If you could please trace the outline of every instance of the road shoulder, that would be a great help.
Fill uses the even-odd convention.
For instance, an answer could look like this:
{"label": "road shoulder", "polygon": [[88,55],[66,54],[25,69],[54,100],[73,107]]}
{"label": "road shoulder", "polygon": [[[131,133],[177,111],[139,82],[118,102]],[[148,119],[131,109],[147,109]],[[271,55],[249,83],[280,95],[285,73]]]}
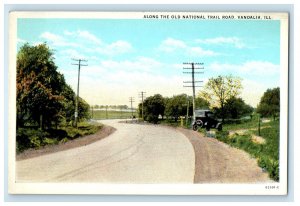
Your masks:
{"label": "road shoulder", "polygon": [[213,138],[205,137],[198,132],[182,128],[177,128],[181,132],[189,139],[193,146],[195,151],[195,170],[194,183],[259,183],[272,182],[265,171],[264,173],[261,168],[257,165],[257,161],[253,158],[247,153],[241,150],[232,147]]}

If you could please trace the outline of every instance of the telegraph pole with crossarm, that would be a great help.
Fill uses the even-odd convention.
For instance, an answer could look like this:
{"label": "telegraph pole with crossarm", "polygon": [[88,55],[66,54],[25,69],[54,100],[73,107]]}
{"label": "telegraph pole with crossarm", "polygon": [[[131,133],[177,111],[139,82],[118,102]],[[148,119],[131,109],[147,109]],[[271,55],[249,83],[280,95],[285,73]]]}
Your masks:
{"label": "telegraph pole with crossarm", "polygon": [[131,109],[132,117],[133,119],[133,109],[132,104],[134,101],[134,97],[129,97],[129,100],[131,104]]}
{"label": "telegraph pole with crossarm", "polygon": [[142,99],[142,120],[144,120],[144,112],[143,105],[145,94],[147,92],[142,91],[139,93],[139,97],[143,98]]}
{"label": "telegraph pole with crossarm", "polygon": [[77,62],[79,63],[72,63],[72,65],[78,65],[78,78],[77,91],[77,95],[75,105],[75,127],[77,127],[78,119],[78,112],[79,96],[79,90],[80,74],[80,70],[81,66],[89,66],[86,64],[82,64],[82,62],[87,62],[87,60],[81,59],[76,59],[72,58],[72,60]]}
{"label": "telegraph pole with crossarm", "polygon": [[184,87],[192,87],[193,91],[193,124],[195,120],[195,87],[202,87],[198,85],[195,84],[197,83],[201,83],[204,81],[195,81],[195,74],[202,74],[205,72],[195,72],[195,70],[201,70],[205,68],[203,67],[195,67],[195,65],[204,65],[204,63],[194,63],[190,62],[192,63],[182,63],[185,65],[191,65],[191,68],[182,68],[185,70],[192,70],[188,72],[184,72],[182,73],[187,73],[192,75],[192,81],[186,81],[182,82],[188,85],[184,85]]}

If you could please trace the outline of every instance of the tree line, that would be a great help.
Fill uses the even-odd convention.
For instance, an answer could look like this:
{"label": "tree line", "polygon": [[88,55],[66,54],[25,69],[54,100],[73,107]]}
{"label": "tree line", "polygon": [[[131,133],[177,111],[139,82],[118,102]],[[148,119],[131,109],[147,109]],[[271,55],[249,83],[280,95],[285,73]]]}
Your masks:
{"label": "tree line", "polygon": [[[258,113],[263,117],[273,117],[274,119],[279,116],[280,106],[280,91],[279,87],[272,89],[268,89],[262,96],[259,104],[256,109],[249,105],[239,96],[242,90],[241,78],[230,76],[219,76],[214,78],[210,78],[202,90],[195,99],[195,109],[209,109],[213,111],[216,117],[222,119],[223,123],[225,119],[238,119],[245,116],[250,116],[251,118],[254,111]],[[173,97],[164,97],[158,93],[145,99],[143,105],[144,119],[150,122],[157,123],[161,119],[173,120],[173,121],[177,122],[180,116],[193,115],[192,97],[185,94],[174,95]],[[140,102],[138,109],[139,116],[142,117],[142,105]]]}

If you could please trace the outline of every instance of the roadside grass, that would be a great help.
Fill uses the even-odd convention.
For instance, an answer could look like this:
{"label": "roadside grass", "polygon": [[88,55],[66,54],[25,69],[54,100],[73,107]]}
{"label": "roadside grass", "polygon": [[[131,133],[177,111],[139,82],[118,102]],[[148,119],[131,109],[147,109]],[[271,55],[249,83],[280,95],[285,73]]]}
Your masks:
{"label": "roadside grass", "polygon": [[16,150],[17,154],[21,153],[28,149],[38,149],[47,145],[62,144],[70,140],[76,139],[76,138],[96,133],[98,131],[104,126],[100,124],[92,124],[88,122],[78,122],[78,128],[76,128],[69,126],[60,127],[56,129],[52,128],[50,129],[42,130],[38,128],[29,127],[19,128],[17,129],[16,144]]}
{"label": "roadside grass", "polygon": [[[276,181],[279,181],[279,122],[278,120],[265,123],[261,125],[261,132],[260,136],[265,139],[265,144],[259,144],[252,141],[252,135],[257,135],[258,131],[258,121],[252,120],[251,122],[247,122],[242,124],[234,125],[223,125],[223,131],[216,132],[216,138],[221,141],[232,146],[243,150],[250,154],[252,157],[257,159],[259,165],[263,170],[268,172],[270,178]],[[236,133],[232,136],[229,136],[229,131],[235,130],[239,130],[241,129],[247,129],[248,131],[242,135]]]}
{"label": "roadside grass", "polygon": [[[258,117],[254,116],[252,119],[247,119],[233,122],[227,123],[226,121],[223,125],[223,130],[226,131],[233,130],[250,129],[248,128],[257,129],[258,127],[259,121]],[[261,123],[261,126],[267,126],[271,123],[269,122],[267,123]]]}
{"label": "roadside grass", "polygon": [[[133,117],[131,111],[112,111],[108,110],[107,112],[104,110],[94,110],[93,113],[92,118],[95,119],[125,119]],[[136,117],[138,117],[138,113],[134,111],[133,114]]]}

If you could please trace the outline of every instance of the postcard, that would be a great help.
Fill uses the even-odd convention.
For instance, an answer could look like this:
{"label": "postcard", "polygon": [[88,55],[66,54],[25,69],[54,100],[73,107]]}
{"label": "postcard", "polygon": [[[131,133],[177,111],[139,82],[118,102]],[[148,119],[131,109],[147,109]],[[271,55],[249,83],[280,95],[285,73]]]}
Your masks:
{"label": "postcard", "polygon": [[289,13],[226,12],[36,12],[22,12],[16,11],[9,14],[9,137],[8,141],[9,185],[9,194],[98,194],[195,195],[286,195],[288,174],[288,69]]}

